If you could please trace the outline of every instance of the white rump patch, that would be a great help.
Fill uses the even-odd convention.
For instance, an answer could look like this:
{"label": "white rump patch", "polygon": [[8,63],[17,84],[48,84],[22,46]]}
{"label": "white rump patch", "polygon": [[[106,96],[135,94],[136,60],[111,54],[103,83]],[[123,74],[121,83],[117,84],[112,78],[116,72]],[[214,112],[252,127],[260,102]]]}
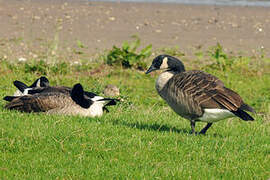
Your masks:
{"label": "white rump patch", "polygon": [[204,109],[204,113],[202,117],[198,118],[200,120],[204,122],[213,123],[211,122],[216,122],[220,120],[235,116],[233,113],[227,110],[223,109]]}
{"label": "white rump patch", "polygon": [[28,91],[32,89],[33,88],[26,88],[22,93],[20,90],[16,90],[16,91],[13,96],[21,96],[28,95]]}

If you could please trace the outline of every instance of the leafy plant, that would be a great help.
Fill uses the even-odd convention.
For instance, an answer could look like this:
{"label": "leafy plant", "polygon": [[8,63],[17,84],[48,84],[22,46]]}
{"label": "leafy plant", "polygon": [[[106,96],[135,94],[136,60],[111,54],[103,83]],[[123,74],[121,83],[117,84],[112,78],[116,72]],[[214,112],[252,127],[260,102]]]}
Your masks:
{"label": "leafy plant", "polygon": [[136,35],[132,37],[136,39],[130,43],[126,41],[124,42],[123,43],[121,48],[114,46],[113,47],[108,53],[105,58],[105,60],[106,64],[113,65],[120,65],[126,68],[132,68],[132,67],[143,70],[146,69],[146,64],[144,61],[144,59],[150,56],[152,52],[152,46],[151,44],[142,49],[139,53],[136,52],[140,45],[140,40]]}
{"label": "leafy plant", "polygon": [[201,51],[197,51],[199,52],[195,52],[194,54],[199,60],[200,58],[200,60],[204,58],[204,53]]}
{"label": "leafy plant", "polygon": [[78,48],[86,48],[86,46],[79,40],[77,40],[77,44]]}
{"label": "leafy plant", "polygon": [[218,43],[217,46],[211,48],[208,52],[210,59],[213,62],[210,64],[208,64],[201,68],[209,72],[216,71],[214,70],[223,71],[226,75],[226,73],[231,72],[239,72],[243,77],[243,75],[250,76],[257,76],[260,74],[264,73],[267,65],[267,63],[264,63],[261,58],[257,59],[254,57],[247,57],[239,55],[229,54],[225,53],[223,50],[222,46]]}
{"label": "leafy plant", "polygon": [[75,54],[80,54],[78,55],[84,54],[83,49],[88,48],[79,40],[77,40],[77,48],[73,50]]}
{"label": "leafy plant", "polygon": [[235,58],[229,58],[227,54],[223,51],[223,48],[218,42],[217,45],[212,48],[208,51],[210,57],[215,60],[215,63],[213,67],[216,65],[218,66],[215,68],[218,68],[222,70],[224,70],[228,68],[231,68],[232,63],[233,65],[233,59]]}

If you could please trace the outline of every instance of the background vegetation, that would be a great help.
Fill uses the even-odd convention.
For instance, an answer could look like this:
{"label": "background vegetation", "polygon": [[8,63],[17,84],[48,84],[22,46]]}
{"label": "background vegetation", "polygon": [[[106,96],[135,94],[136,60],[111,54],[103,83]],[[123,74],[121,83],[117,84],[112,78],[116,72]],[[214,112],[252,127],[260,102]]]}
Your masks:
{"label": "background vegetation", "polygon": [[[150,45],[139,50],[139,43],[137,38],[134,42],[124,43],[121,48],[114,47],[93,61],[81,60],[77,63],[57,61],[35,60],[19,62],[0,59],[0,97],[12,94],[16,89],[11,83],[17,79],[29,84],[42,75],[46,75],[50,81],[52,85],[62,85],[71,86],[79,81],[88,90],[102,95],[102,91],[107,84],[116,84],[120,89],[120,97],[123,101],[116,106],[110,108],[110,112],[99,118],[89,118],[85,117],[37,114],[28,114],[4,109],[5,102],[0,99],[0,179],[127,179],[251,179],[270,179],[270,123],[270,73],[270,59],[263,56],[253,57],[244,57],[224,53],[221,44],[211,48],[206,52],[195,52],[194,59],[186,59],[183,53],[177,48],[165,48],[153,53]],[[191,136],[189,122],[175,114],[157,94],[154,85],[158,72],[146,76],[143,71],[156,55],[161,53],[166,53],[180,57],[188,69],[201,69],[218,77],[224,82],[226,86],[238,92],[248,104],[256,109],[255,122],[246,122],[233,118],[215,123],[209,130],[205,136]],[[197,132],[206,124],[198,123]],[[78,46],[84,48],[83,44],[78,41]]]}

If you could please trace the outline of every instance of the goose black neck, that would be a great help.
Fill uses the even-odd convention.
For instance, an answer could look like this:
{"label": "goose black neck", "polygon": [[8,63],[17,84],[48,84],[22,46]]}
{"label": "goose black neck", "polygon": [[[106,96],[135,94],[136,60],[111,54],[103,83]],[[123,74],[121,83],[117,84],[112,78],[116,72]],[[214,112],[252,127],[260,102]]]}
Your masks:
{"label": "goose black neck", "polygon": [[170,56],[168,56],[168,62],[169,70],[167,71],[173,71],[175,73],[180,73],[185,71],[185,68],[182,62],[178,59],[174,57]]}

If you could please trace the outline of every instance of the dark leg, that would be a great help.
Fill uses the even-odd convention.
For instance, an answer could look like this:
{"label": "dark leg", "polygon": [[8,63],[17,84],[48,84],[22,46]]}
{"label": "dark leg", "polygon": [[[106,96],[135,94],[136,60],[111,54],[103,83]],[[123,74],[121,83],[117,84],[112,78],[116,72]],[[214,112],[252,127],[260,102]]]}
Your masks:
{"label": "dark leg", "polygon": [[109,110],[105,107],[103,107],[103,111],[106,111],[108,114]]}
{"label": "dark leg", "polygon": [[209,127],[210,128],[212,125],[212,123],[207,123],[207,125],[201,130],[199,134],[205,134]]}
{"label": "dark leg", "polygon": [[191,120],[191,122],[190,125],[191,123],[192,134],[195,134],[195,121]]}

